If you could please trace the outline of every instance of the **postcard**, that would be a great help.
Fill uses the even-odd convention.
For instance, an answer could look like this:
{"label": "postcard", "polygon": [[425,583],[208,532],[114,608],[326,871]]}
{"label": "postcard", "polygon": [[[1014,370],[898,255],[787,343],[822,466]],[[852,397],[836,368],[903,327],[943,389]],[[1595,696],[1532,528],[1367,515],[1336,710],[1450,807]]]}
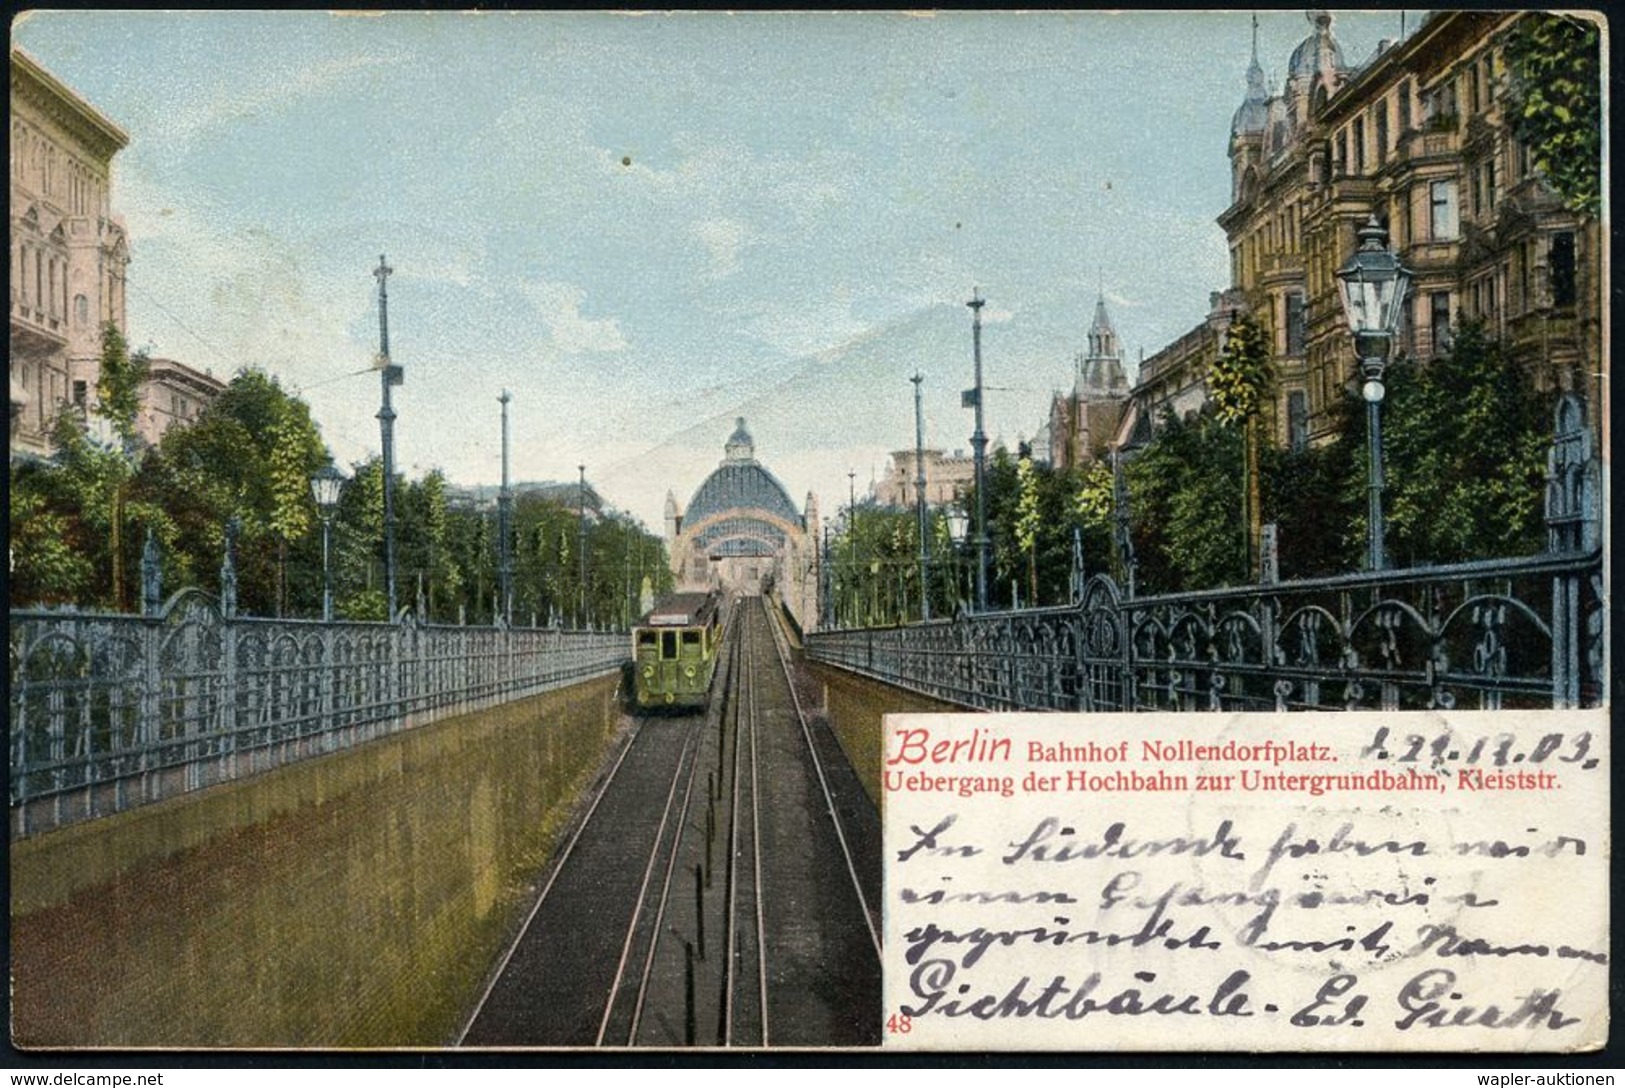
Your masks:
{"label": "postcard", "polygon": [[1589,1055],[1608,1042],[1611,699],[1605,25],[1591,15],[1532,11],[554,12],[34,10],[12,23],[8,698],[11,1045],[21,1057],[110,1049],[479,1052],[817,1049],[826,1053],[1226,1051]]}

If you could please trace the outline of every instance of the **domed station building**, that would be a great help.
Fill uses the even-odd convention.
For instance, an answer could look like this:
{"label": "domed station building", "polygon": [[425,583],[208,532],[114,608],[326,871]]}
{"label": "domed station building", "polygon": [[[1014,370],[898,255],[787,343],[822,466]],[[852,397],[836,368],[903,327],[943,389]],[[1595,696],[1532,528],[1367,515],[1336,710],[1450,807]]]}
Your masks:
{"label": "domed station building", "polygon": [[813,629],[818,618],[816,551],[820,533],[817,498],[809,491],[803,512],[798,512],[782,484],[755,457],[754,442],[741,416],[724,447],[725,458],[697,489],[685,510],[679,510],[674,495],[668,491],[665,513],[666,540],[678,589],[688,591],[716,588],[754,595],[772,586],[804,631]]}

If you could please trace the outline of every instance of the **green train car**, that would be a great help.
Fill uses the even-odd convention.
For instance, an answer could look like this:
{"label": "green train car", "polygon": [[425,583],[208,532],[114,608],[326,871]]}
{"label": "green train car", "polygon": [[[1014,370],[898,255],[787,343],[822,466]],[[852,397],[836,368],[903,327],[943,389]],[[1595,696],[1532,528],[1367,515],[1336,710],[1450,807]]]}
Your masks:
{"label": "green train car", "polygon": [[714,592],[675,593],[658,602],[633,628],[633,660],[635,700],[638,708],[702,708],[707,704],[722,634],[720,599]]}

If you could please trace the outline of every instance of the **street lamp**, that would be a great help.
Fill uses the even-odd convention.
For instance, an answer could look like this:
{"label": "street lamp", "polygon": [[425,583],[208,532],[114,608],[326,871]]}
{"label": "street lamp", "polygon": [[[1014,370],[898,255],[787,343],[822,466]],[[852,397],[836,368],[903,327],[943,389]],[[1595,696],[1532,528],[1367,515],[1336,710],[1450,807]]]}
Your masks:
{"label": "street lamp", "polygon": [[1354,338],[1362,381],[1361,394],[1367,405],[1368,479],[1368,569],[1379,570],[1385,568],[1384,529],[1382,503],[1383,473],[1379,408],[1385,394],[1383,375],[1396,336],[1403,302],[1412,275],[1387,246],[1387,233],[1373,214],[1358,234],[1361,246],[1337,273],[1345,315]]}
{"label": "street lamp", "polygon": [[578,487],[578,560],[579,564],[577,626],[585,625],[586,617],[586,593],[587,571],[586,543],[587,533],[585,515],[585,465],[578,465],[579,480]]}
{"label": "street lamp", "polygon": [[958,557],[965,541],[970,519],[967,513],[958,506],[950,507],[947,513],[947,520],[950,537],[954,546],[956,559],[954,583],[954,592],[957,597],[959,591],[958,580]]}
{"label": "street lamp", "polygon": [[331,526],[345,481],[345,475],[330,461],[310,477],[312,495],[318,509],[323,529],[323,568],[324,576],[323,621],[330,622],[333,617],[333,592],[330,553]]}
{"label": "street lamp", "polygon": [[982,322],[981,311],[986,302],[973,287],[973,297],[966,304],[973,312],[974,388],[962,394],[962,406],[974,408],[975,428],[971,437],[974,462],[974,483],[976,494],[976,531],[975,542],[977,554],[975,607],[977,611],[987,611],[987,596],[988,538],[985,501],[986,490],[985,473],[985,453],[987,442],[983,424],[983,404],[984,394],[981,344]]}

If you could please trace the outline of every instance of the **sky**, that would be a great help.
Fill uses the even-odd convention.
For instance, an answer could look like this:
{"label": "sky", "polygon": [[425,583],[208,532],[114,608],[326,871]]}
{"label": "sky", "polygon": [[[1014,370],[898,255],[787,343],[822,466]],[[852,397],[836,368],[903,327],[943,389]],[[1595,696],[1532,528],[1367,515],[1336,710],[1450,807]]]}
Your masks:
{"label": "sky", "polygon": [[[923,374],[925,444],[968,451],[973,421],[959,394],[972,383],[971,290],[983,293],[986,432],[1011,445],[1043,424],[1052,390],[1070,386],[1098,295],[1105,298],[1130,368],[1196,325],[1229,277],[1225,240],[1214,219],[1230,201],[1227,135],[1244,91],[1252,31],[1248,12],[800,14],[161,12],[31,12],[13,25],[13,41],[130,134],[115,162],[113,204],[130,232],[128,327],[131,343],[225,377],[258,366],[305,398],[342,468],[379,451],[377,263],[387,256],[391,355],[406,377],[395,393],[397,466],[413,477],[438,467],[456,485],[500,480],[500,391],[509,389],[514,480],[574,480],[579,463],[607,501],[658,529],[668,488],[683,505],[719,460],[736,416],[745,416],[760,458],[800,505],[813,491],[827,514],[846,502],[850,470],[861,492],[914,437],[912,374]],[[1310,25],[1301,11],[1259,12],[1259,59],[1274,87]],[[1333,30],[1353,65],[1400,32],[1400,11],[1339,15]]]}

